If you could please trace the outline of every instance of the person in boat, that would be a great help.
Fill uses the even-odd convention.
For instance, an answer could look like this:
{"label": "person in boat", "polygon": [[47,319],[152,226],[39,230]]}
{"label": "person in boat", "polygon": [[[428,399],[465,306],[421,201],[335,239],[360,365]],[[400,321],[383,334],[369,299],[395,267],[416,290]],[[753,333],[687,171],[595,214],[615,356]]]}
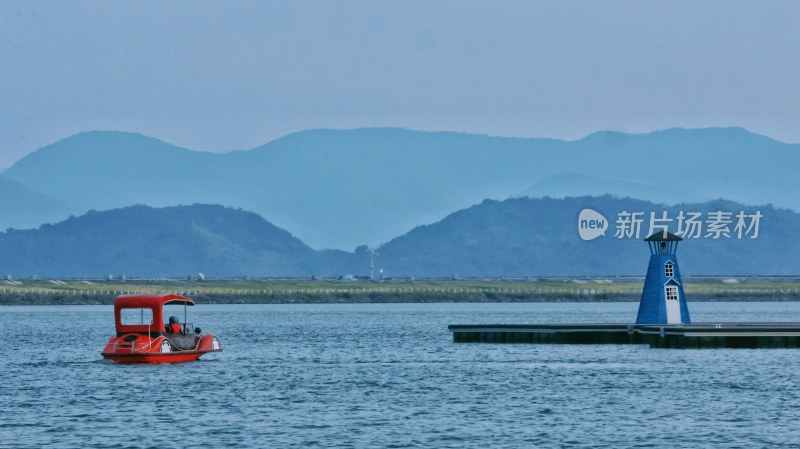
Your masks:
{"label": "person in boat", "polygon": [[166,329],[168,333],[179,334],[181,331],[181,326],[178,317],[174,316],[170,316],[168,326],[167,324],[167,329]]}

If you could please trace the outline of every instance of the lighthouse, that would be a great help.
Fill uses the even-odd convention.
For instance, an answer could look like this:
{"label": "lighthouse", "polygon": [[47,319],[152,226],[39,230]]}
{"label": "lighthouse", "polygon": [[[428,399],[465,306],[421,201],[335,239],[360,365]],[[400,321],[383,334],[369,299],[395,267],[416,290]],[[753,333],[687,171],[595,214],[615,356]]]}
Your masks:
{"label": "lighthouse", "polygon": [[675,253],[679,242],[681,238],[663,230],[646,238],[650,249],[651,255],[639,307],[636,324],[690,324],[691,322]]}

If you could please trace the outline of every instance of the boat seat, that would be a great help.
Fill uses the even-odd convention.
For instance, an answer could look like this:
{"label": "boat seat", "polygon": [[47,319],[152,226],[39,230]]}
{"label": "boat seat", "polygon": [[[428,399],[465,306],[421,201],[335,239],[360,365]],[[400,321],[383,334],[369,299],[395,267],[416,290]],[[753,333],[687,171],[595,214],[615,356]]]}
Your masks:
{"label": "boat seat", "polygon": [[169,341],[176,347],[183,350],[190,350],[195,349],[196,343],[194,335],[190,335],[186,336],[179,334],[167,334],[166,336]]}

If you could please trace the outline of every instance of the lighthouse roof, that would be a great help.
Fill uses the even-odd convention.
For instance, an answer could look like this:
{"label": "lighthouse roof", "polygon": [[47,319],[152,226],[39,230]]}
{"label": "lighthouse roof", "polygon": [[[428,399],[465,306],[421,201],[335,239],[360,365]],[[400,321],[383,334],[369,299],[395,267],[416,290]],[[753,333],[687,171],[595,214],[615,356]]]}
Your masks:
{"label": "lighthouse roof", "polygon": [[662,232],[657,232],[651,235],[644,240],[646,241],[681,241],[682,238],[666,231],[660,231]]}

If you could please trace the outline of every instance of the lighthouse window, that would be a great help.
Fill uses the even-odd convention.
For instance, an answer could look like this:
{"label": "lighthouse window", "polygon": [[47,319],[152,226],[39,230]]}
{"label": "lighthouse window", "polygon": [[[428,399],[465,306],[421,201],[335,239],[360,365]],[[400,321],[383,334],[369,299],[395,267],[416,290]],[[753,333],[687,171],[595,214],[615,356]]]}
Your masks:
{"label": "lighthouse window", "polygon": [[666,289],[666,298],[669,302],[669,300],[673,300],[677,301],[678,299],[678,288],[674,286],[667,286]]}
{"label": "lighthouse window", "polygon": [[665,276],[668,277],[674,277],[674,272],[673,265],[671,262],[667,262],[665,265]]}

